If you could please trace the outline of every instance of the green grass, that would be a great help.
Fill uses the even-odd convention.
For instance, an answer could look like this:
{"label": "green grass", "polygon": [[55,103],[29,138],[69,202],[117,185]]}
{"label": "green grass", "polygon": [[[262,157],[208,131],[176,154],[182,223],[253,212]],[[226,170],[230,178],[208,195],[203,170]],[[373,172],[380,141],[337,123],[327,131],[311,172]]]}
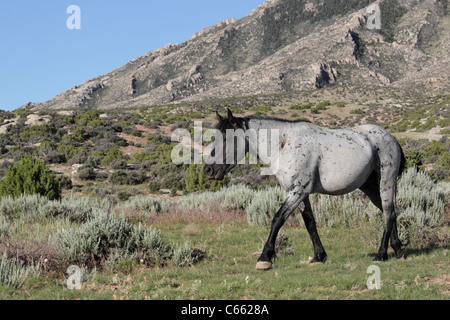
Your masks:
{"label": "green grass", "polygon": [[294,225],[283,228],[293,246],[293,255],[279,255],[272,270],[261,272],[254,269],[258,256],[254,254],[261,249],[268,235],[268,229],[249,225],[244,214],[226,216],[226,213],[207,218],[173,213],[167,213],[151,221],[154,227],[160,229],[166,241],[179,244],[188,240],[196,247],[207,248],[207,258],[192,267],[178,267],[171,264],[149,268],[136,264],[131,267],[131,274],[121,271],[99,271],[92,280],[83,285],[82,290],[68,290],[66,284],[66,279],[60,274],[50,276],[43,274],[29,277],[24,286],[17,290],[0,286],[0,299],[41,299],[74,300],[123,299],[127,300],[196,299],[217,299],[221,300],[236,299],[268,300],[289,299],[444,299],[450,299],[448,273],[449,249],[444,247],[424,251],[410,248],[408,258],[398,261],[391,255],[389,262],[375,263],[381,268],[382,290],[367,290],[367,267],[374,264],[372,260],[377,249],[364,242],[364,235],[367,231],[363,225],[357,228],[320,228],[319,233],[329,256],[325,264],[309,264],[308,260],[313,254],[312,245],[305,229]]}

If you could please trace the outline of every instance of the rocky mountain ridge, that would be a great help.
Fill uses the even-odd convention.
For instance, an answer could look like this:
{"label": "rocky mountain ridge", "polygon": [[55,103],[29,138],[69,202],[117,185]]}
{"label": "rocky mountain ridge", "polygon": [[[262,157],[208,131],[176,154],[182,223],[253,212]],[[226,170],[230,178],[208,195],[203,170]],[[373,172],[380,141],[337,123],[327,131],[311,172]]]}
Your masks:
{"label": "rocky mountain ridge", "polygon": [[[355,93],[384,87],[393,91],[419,95],[434,92],[449,92],[450,50],[450,19],[448,13],[447,0],[381,0],[373,2],[367,0],[335,1],[313,0],[268,0],[242,19],[229,19],[202,30],[182,44],[169,44],[130,61],[122,67],[76,86],[43,103],[28,103],[24,108],[43,109],[71,109],[82,107],[105,109],[126,108],[200,100],[295,91],[325,90],[331,87],[353,88]],[[369,30],[367,8],[375,3],[381,10],[382,30]]]}

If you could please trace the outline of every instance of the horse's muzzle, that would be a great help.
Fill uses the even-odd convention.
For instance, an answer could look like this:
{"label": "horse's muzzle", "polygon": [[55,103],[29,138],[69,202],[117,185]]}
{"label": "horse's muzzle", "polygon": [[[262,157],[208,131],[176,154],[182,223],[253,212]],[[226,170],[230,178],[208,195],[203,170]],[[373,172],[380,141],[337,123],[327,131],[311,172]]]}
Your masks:
{"label": "horse's muzzle", "polygon": [[213,179],[214,177],[214,168],[213,170],[212,166],[206,165],[204,167],[203,173],[204,171],[204,173],[209,179]]}
{"label": "horse's muzzle", "polygon": [[218,169],[213,166],[209,165],[205,165],[203,171],[206,177],[211,180],[223,180],[224,178],[224,170]]}

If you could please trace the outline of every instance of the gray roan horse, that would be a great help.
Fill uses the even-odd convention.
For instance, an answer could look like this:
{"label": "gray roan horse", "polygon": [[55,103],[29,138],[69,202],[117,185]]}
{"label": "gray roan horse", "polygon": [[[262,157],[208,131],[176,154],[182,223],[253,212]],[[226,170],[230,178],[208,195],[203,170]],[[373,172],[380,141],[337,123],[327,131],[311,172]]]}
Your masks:
{"label": "gray roan horse", "polygon": [[[243,118],[235,117],[228,108],[228,117],[222,117],[216,112],[219,123],[216,129],[220,130],[224,139],[222,143],[224,159],[226,154],[226,132],[232,130],[244,132],[252,129],[257,131],[263,129],[269,130],[278,129],[279,169],[275,174],[280,184],[288,193],[287,198],[272,220],[270,235],[256,266],[257,270],[266,270],[272,268],[272,259],[275,255],[275,243],[279,230],[294,210],[303,202],[302,216],[314,247],[314,256],[311,262],[325,262],[327,256],[318,234],[308,195],[315,193],[334,195],[343,195],[358,189],[362,190],[382,212],[384,231],[380,247],[374,261],[383,261],[389,259],[387,254],[389,239],[398,259],[406,253],[398,236],[394,206],[397,180],[405,166],[405,156],[396,139],[381,127],[374,125],[364,125],[349,129],[326,129],[305,121],[290,121],[273,118],[252,116]],[[204,173],[209,179],[222,180],[227,172],[236,166],[237,162],[233,164],[216,161],[204,166]],[[249,147],[247,138],[245,155]],[[238,157],[234,156],[235,161],[239,161]],[[209,156],[213,157],[214,149]]]}

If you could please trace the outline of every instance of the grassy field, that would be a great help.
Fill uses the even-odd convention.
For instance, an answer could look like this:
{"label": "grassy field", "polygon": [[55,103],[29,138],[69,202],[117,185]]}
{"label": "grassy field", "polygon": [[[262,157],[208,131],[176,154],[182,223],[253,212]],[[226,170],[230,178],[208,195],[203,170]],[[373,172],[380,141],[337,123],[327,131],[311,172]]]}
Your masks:
{"label": "grassy field", "polygon": [[67,289],[66,275],[60,274],[30,276],[22,288],[16,290],[6,287],[0,287],[0,299],[45,299],[92,300],[96,299],[117,300],[158,300],[175,299],[264,300],[345,299],[450,299],[449,263],[450,259],[448,247],[437,247],[426,250],[409,248],[407,259],[397,260],[392,256],[389,261],[375,264],[381,269],[381,290],[371,290],[367,289],[367,268],[374,264],[372,260],[377,249],[365,241],[368,230],[363,223],[357,227],[327,227],[319,229],[329,260],[324,264],[311,265],[308,261],[312,255],[312,246],[305,228],[292,223],[281,230],[290,238],[284,254],[279,254],[272,270],[264,272],[254,270],[256,261],[268,234],[268,228],[248,225],[245,213],[213,212],[209,214],[170,212],[145,221],[162,231],[165,242],[183,243],[188,239],[194,247],[207,249],[207,258],[192,266],[175,266],[171,264],[149,268],[135,263],[118,265],[115,271],[98,271],[78,290]]}

